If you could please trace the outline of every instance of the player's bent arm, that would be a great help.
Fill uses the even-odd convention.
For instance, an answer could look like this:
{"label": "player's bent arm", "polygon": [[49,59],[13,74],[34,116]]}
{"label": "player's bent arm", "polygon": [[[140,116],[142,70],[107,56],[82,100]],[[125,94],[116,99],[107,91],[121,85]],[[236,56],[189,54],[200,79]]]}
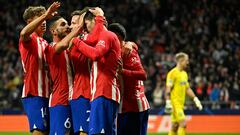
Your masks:
{"label": "player's bent arm", "polygon": [[[123,54],[125,55],[129,55],[125,57],[129,57],[126,59],[136,59],[136,61],[133,65],[133,68],[131,69],[124,69],[122,70],[122,74],[127,77],[133,78],[139,80],[143,80],[144,82],[147,78],[147,75],[141,63],[141,61],[137,51],[138,49],[133,46],[136,44],[132,42],[125,42],[125,43],[124,47],[128,46],[127,45],[132,47],[133,48],[129,48],[131,49],[126,51],[131,51],[130,54]],[[125,53],[124,51],[123,53]],[[134,48],[134,51],[133,49]]]}
{"label": "player's bent arm", "polygon": [[95,25],[93,31],[89,34],[84,42],[90,45],[95,45],[98,40],[99,35],[104,28],[104,21],[105,23],[104,13],[102,9],[98,7],[97,7],[93,9],[89,9],[89,10],[92,14],[96,16],[95,19]]}
{"label": "player's bent arm", "polygon": [[60,7],[60,3],[58,2],[53,2],[53,4],[50,4],[52,5],[48,8],[46,12],[39,17],[35,19],[23,28],[21,32],[20,33],[20,37],[23,42],[25,42],[31,39],[30,36],[37,28],[40,24],[41,26],[41,23],[47,19],[49,19],[55,15],[56,15],[56,12],[55,11]]}
{"label": "player's bent arm", "polygon": [[79,33],[80,29],[81,31],[81,26],[79,26],[73,30],[65,37],[59,42],[56,44],[55,48],[55,52],[58,53],[62,52],[62,51],[67,49],[69,47],[70,43],[70,42],[72,39],[72,38],[76,37]]}
{"label": "player's bent arm", "polygon": [[145,69],[133,70],[124,69],[123,68],[122,73],[124,76],[133,78],[139,80],[143,80],[144,82],[147,78],[147,75],[145,71],[143,70]]}
{"label": "player's bent arm", "polygon": [[98,40],[99,35],[104,28],[104,17],[102,16],[96,16],[95,19],[96,24],[95,25],[92,32],[91,33],[87,35],[86,39],[84,41],[85,43],[91,45],[95,45]]}
{"label": "player's bent arm", "polygon": [[73,42],[73,44],[77,46],[78,50],[82,53],[87,57],[91,59],[92,61],[96,61],[96,60],[104,55],[109,49],[110,48],[106,45],[97,44],[96,47],[89,46],[89,45],[85,43],[81,40],[78,38],[74,38],[72,42]]}
{"label": "player's bent arm", "polygon": [[21,40],[25,42],[30,40],[31,39],[30,36],[37,28],[40,24],[41,25],[42,22],[46,20],[46,14],[44,14],[42,15],[25,26],[20,33],[20,36]]}

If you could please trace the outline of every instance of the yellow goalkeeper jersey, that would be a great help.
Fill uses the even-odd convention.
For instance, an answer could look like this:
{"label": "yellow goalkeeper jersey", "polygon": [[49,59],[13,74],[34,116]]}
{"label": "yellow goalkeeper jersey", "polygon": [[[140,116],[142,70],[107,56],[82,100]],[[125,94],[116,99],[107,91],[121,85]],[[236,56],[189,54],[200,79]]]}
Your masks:
{"label": "yellow goalkeeper jersey", "polygon": [[170,96],[171,102],[174,108],[182,108],[183,110],[185,99],[186,90],[189,86],[188,80],[188,76],[186,72],[186,71],[183,70],[181,71],[176,67],[169,72],[168,71],[166,83],[167,86],[171,87],[171,91]]}

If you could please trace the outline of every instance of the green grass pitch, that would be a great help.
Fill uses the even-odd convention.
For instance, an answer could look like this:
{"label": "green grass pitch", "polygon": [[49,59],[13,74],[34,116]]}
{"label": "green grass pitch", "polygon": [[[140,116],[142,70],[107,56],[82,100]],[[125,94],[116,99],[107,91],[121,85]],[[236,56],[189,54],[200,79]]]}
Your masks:
{"label": "green grass pitch", "polygon": [[[240,135],[240,133],[233,134],[221,133],[214,133],[216,134],[208,133],[203,133],[205,134],[201,133],[196,133],[192,134],[194,133],[190,134],[192,133],[188,133],[185,135]],[[147,135],[167,135],[167,133],[158,133],[160,134],[154,133],[156,134],[152,133]]]}
{"label": "green grass pitch", "polygon": [[[0,135],[32,135],[29,133],[15,132],[0,132]],[[233,134],[221,133],[212,134],[212,133],[203,134],[199,134],[197,133],[193,134],[187,133],[187,135],[240,135],[240,133]],[[156,132],[156,134],[152,133],[147,134],[150,135],[167,135],[167,133],[161,133],[157,134]]]}

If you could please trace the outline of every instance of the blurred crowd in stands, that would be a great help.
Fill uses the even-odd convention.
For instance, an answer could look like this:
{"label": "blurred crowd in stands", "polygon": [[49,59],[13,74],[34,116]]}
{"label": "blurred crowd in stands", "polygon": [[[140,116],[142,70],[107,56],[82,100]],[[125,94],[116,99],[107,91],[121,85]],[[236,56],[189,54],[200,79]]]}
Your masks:
{"label": "blurred crowd in stands", "polygon": [[[106,0],[96,1],[98,0],[86,0],[82,1],[74,0],[68,1],[59,1],[63,3],[59,13],[70,22],[70,13],[75,10],[83,8],[85,6],[99,6],[104,9],[108,22],[120,22],[126,27],[128,39],[136,42],[140,48],[139,53],[148,75],[148,79],[145,83],[145,89],[147,97],[151,104],[152,108],[162,107],[164,103],[164,95],[166,74],[171,68],[175,66],[174,58],[174,54],[180,51],[188,53],[190,57],[189,74],[189,80],[193,89],[199,98],[204,104],[204,106],[214,109],[226,108],[239,109],[240,93],[240,58],[240,10],[237,9],[240,7],[240,1],[236,0],[199,0],[197,1],[185,0]],[[0,16],[0,105],[0,109],[21,109],[21,101],[19,100],[21,96],[23,72],[18,50],[18,43],[19,33],[25,24],[22,19],[22,15],[25,9],[30,5],[41,5],[48,6],[53,1],[43,0],[17,0],[19,1],[10,0],[8,1],[1,1]],[[46,39],[51,39],[47,33]]]}

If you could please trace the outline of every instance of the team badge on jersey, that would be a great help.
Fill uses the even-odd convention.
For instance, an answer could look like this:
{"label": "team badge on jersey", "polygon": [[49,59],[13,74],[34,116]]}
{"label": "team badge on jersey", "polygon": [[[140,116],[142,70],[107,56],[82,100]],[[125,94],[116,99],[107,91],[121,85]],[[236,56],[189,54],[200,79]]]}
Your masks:
{"label": "team badge on jersey", "polygon": [[105,47],[105,41],[101,40],[99,40],[97,44],[98,45]]}

